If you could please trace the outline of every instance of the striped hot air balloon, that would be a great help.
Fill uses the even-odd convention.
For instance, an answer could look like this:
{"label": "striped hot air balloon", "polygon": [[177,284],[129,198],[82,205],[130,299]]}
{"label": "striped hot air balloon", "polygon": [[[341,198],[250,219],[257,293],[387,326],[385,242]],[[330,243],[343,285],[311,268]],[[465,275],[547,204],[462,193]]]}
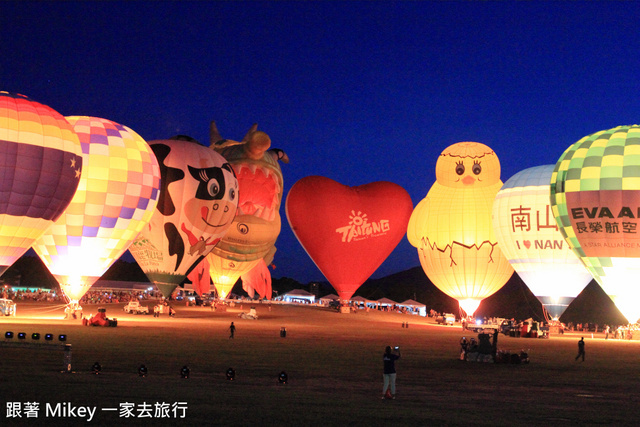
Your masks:
{"label": "striped hot air balloon", "polygon": [[46,233],[35,242],[33,248],[57,280],[71,303],[79,301],[91,286],[127,249],[140,232],[150,221],[159,197],[160,179],[159,165],[152,151],[143,138],[129,128],[106,119],[91,117],[67,117],[79,136],[84,163],[80,184],[73,199],[64,213]]}
{"label": "striped hot air balloon", "polygon": [[59,218],[72,200],[79,183],[83,162],[80,144],[71,124],[59,113],[47,106],[31,100],[25,96],[6,92],[0,92],[0,275],[29,249],[34,242]]}

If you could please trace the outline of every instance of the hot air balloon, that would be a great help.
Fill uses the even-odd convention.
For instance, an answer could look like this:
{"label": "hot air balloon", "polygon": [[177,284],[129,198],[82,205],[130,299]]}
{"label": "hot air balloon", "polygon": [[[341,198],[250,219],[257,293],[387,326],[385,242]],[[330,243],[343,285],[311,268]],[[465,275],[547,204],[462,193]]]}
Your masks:
{"label": "hot air balloon", "polygon": [[25,96],[2,91],[0,95],[0,187],[0,275],[29,249],[34,242],[38,238],[60,217],[71,201],[79,184],[82,165],[82,154],[78,138],[71,125],[62,115],[47,106],[31,100]]}
{"label": "hot air balloon", "polygon": [[402,239],[413,207],[409,194],[401,187],[391,182],[381,181],[354,187],[345,186],[328,178],[319,176],[308,176],[296,182],[288,193],[285,204],[287,218],[295,235],[307,253],[337,292],[341,300],[346,301],[350,299],[358,288],[370,277],[389,255]]}
{"label": "hot air balloon", "polygon": [[554,216],[567,242],[628,321],[635,322],[640,318],[640,287],[635,283],[640,273],[640,125],[618,127],[594,133],[585,137],[568,147],[557,162],[551,178],[551,204]]}
{"label": "hot air balloon", "polygon": [[498,291],[512,275],[513,269],[499,248],[491,222],[491,212],[494,199],[502,184],[500,180],[500,163],[494,151],[484,144],[473,142],[460,142],[450,146],[442,152],[436,164],[436,180],[425,198],[416,207],[412,213],[407,231],[408,240],[418,251],[421,264],[428,278],[444,293],[459,301],[460,308],[470,315],[474,313],[482,300]]}
{"label": "hot air balloon", "polygon": [[238,183],[231,166],[221,155],[188,137],[180,136],[173,139],[150,141],[149,143],[159,162],[161,175],[161,188],[158,204],[148,226],[144,228],[129,250],[149,279],[158,287],[165,297],[169,297],[173,291],[197,265],[215,246],[230,227],[235,216],[238,202]]}
{"label": "hot air balloon", "polygon": [[122,255],[151,218],[159,196],[160,178],[158,162],[143,138],[127,127],[106,119],[82,116],[66,117],[72,125],[80,140],[83,158],[83,168],[78,189],[64,214],[33,245],[34,250],[57,280],[71,305],[76,304],[93,284]]}
{"label": "hot air balloon", "polygon": [[592,279],[591,275],[571,249],[560,232],[551,211],[550,200],[550,180],[555,165],[545,165],[526,169],[517,173],[507,180],[498,193],[493,204],[493,227],[501,250],[517,273],[542,304],[549,316],[557,321],[567,307]]}
{"label": "hot air balloon", "polygon": [[211,252],[202,263],[209,266],[209,272],[211,279],[219,297],[223,299],[227,297],[240,277],[244,274],[248,272],[262,260],[261,258],[250,261],[236,261],[221,257]]}
{"label": "hot air balloon", "polygon": [[264,259],[260,259],[257,265],[241,276],[243,288],[252,299],[257,291],[260,298],[271,299],[272,291],[272,279],[266,263]]}
{"label": "hot air balloon", "polygon": [[253,125],[241,142],[222,139],[214,122],[212,122],[210,136],[211,142],[210,146],[222,155],[232,165],[238,180],[239,192],[238,211],[232,226],[211,253],[233,262],[245,262],[257,260],[266,256],[272,251],[281,229],[281,217],[279,211],[283,194],[283,176],[278,161],[289,163],[287,155],[280,149],[270,149],[271,141],[267,134],[257,130],[257,125]]}

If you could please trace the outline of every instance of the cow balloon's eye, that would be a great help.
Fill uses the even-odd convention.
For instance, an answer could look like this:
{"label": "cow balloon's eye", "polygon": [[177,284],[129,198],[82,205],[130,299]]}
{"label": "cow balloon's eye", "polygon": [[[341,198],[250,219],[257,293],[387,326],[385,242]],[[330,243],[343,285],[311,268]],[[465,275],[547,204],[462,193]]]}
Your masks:
{"label": "cow balloon's eye", "polygon": [[231,188],[229,192],[229,197],[231,201],[235,200],[236,194],[236,192],[234,188]]}
{"label": "cow balloon's eye", "polygon": [[207,183],[207,189],[209,193],[212,197],[215,197],[220,191],[220,186],[217,180],[215,179],[210,179]]}

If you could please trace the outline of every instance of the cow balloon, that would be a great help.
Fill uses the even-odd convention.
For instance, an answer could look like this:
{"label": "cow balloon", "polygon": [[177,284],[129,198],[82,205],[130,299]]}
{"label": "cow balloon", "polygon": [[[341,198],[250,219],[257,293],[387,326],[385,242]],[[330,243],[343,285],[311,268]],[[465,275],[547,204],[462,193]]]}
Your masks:
{"label": "cow balloon", "polygon": [[221,155],[188,137],[179,136],[172,139],[150,141],[149,143],[159,162],[161,175],[161,188],[158,204],[148,227],[144,228],[129,250],[149,279],[155,284],[165,297],[169,296],[199,262],[214,248],[230,227],[236,214],[238,199],[238,182],[231,166]]}

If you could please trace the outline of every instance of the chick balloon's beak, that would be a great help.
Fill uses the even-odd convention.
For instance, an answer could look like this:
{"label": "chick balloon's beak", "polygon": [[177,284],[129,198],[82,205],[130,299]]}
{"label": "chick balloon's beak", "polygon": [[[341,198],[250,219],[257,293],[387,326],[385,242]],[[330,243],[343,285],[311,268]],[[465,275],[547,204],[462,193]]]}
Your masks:
{"label": "chick balloon's beak", "polygon": [[476,180],[472,176],[468,175],[462,179],[463,184],[468,185],[472,185]]}

